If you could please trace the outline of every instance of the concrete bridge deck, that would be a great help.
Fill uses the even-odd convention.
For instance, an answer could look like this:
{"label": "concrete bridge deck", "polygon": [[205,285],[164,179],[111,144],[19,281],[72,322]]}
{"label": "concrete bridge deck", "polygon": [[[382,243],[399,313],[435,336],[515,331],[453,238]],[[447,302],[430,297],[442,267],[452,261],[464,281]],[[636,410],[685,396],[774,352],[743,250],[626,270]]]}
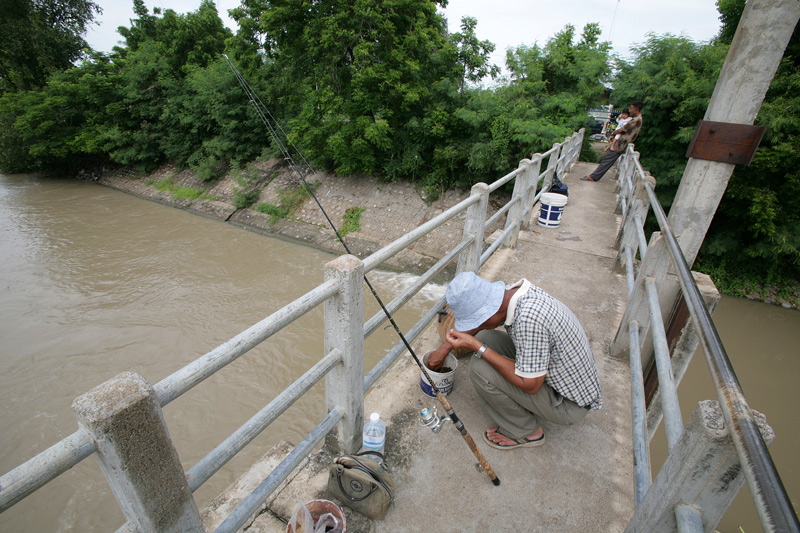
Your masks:
{"label": "concrete bridge deck", "polygon": [[[582,423],[569,427],[544,425],[547,441],[543,447],[496,451],[485,443],[481,433],[492,424],[467,377],[469,356],[459,360],[454,389],[448,399],[502,483],[496,487],[477,466],[477,461],[459,432],[449,422],[437,435],[418,423],[419,401],[430,407],[439,402],[423,395],[419,387],[419,369],[406,354],[367,396],[366,412],[377,411],[388,421],[386,452],[396,485],[396,498],[384,521],[372,521],[346,508],[347,528],[350,532],[429,531],[471,531],[622,532],[633,513],[633,466],[629,374],[627,363],[609,359],[608,352],[624,310],[626,286],[623,274],[614,271],[616,252],[613,247],[620,216],[615,214],[615,183],[611,172],[599,183],[580,181],[595,165],[579,162],[563,180],[569,187],[570,197],[559,228],[544,228],[534,224],[520,235],[517,249],[500,249],[479,272],[485,279],[512,282],[524,277],[563,301],[575,312],[588,334],[601,378],[603,409],[591,412]],[[285,523],[299,500],[327,499],[327,466],[332,458],[317,453],[267,502],[265,511],[245,530],[262,532],[285,531]],[[431,327],[413,344],[420,356],[439,344],[435,328]],[[281,459],[281,450],[277,450],[259,466],[267,473]],[[238,498],[234,490],[227,501],[214,502],[215,507],[233,505]],[[218,523],[211,513],[205,515],[207,528]],[[241,480],[241,490],[261,480]]]}

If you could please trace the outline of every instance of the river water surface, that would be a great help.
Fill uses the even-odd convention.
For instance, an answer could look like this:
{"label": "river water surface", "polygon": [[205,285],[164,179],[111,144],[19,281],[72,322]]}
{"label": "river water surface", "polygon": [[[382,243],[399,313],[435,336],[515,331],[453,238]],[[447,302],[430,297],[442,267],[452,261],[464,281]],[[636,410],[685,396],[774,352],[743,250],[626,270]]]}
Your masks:
{"label": "river water surface", "polygon": [[[322,283],[325,263],[335,257],[308,247],[270,238],[88,182],[28,175],[0,176],[0,428],[0,473],[5,473],[78,429],[70,404],[77,396],[128,369],[155,383]],[[321,306],[164,408],[164,415],[183,466],[187,470],[323,356]],[[0,531],[113,531],[124,521],[95,461],[91,457],[0,516]],[[249,445],[243,453],[194,494],[200,506],[204,505],[280,439],[298,443],[325,415],[321,383]],[[395,316],[400,328],[407,331],[444,292],[441,286],[428,287]],[[411,280],[410,276],[378,271],[368,276],[381,297],[388,303]],[[380,330],[367,339],[367,371],[398,341],[392,328]],[[365,303],[368,317],[380,310],[370,294]]]}
{"label": "river water surface", "polygon": [[[124,370],[135,371],[155,383],[323,282],[323,265],[334,257],[306,247],[270,238],[90,183],[30,175],[0,176],[0,472],[5,473],[78,429],[71,405],[73,399]],[[186,470],[322,357],[322,308],[315,310],[165,408],[166,422]],[[800,368],[800,312],[724,297],[713,317],[752,407],[765,413],[777,436],[771,450],[796,509],[800,492],[797,452],[800,448],[799,418],[796,407],[796,377]],[[89,458],[0,516],[0,531],[104,531],[117,529],[124,521],[94,458]],[[323,417],[322,390],[319,386],[254,441],[247,449],[194,495],[202,507],[280,439],[297,442]],[[695,357],[680,389],[685,421],[698,400],[715,398],[702,353]],[[760,531],[746,487],[718,529],[724,533]],[[395,317],[404,332],[442,295],[443,287],[431,286]],[[383,299],[388,302],[411,277],[376,271],[368,276]],[[367,370],[397,341],[394,331],[384,329],[367,339]],[[377,305],[367,296],[367,317],[378,311]],[[659,462],[657,433],[653,463]]]}

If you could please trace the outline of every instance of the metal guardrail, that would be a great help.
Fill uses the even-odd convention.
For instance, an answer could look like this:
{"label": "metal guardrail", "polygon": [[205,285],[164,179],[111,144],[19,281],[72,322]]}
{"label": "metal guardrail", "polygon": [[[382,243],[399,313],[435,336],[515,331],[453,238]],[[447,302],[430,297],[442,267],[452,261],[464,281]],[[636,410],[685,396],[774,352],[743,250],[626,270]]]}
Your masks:
{"label": "metal guardrail", "polygon": [[[677,386],[673,380],[670,356],[655,280],[645,262],[654,263],[659,258],[651,258],[651,254],[666,253],[679,282],[681,293],[689,311],[714,382],[722,413],[748,484],[764,531],[800,531],[797,517],[751,410],[747,403],[729,359],[686,260],[654,191],[654,182],[641,167],[637,154],[630,145],[620,164],[620,202],[624,220],[618,241],[627,276],[629,299],[634,293],[634,287],[643,285],[650,313],[650,328],[658,376],[658,383],[668,448],[671,453],[684,431],[677,394]],[[635,479],[635,502],[638,509],[651,485],[648,444],[656,428],[647,428],[644,388],[640,379],[643,375],[642,370],[639,333],[641,324],[635,319],[621,326],[628,334],[632,389]],[[674,508],[679,531],[703,531],[699,510],[683,505]],[[652,241],[648,250],[642,222],[651,208],[659,226],[665,245],[659,248]],[[633,271],[637,250],[642,261],[638,274]]]}
{"label": "metal guardrail", "polygon": [[[542,193],[548,191],[555,172],[564,172],[578,159],[583,138],[582,129],[543,154],[535,154],[521,162],[517,169],[489,185],[476,184],[468,198],[366,258],[360,263],[363,273],[369,272],[449,220],[466,212],[463,238],[439,261],[385,307],[392,314],[411,299],[420,289],[458,258],[458,270],[477,270],[500,245],[514,246],[519,231],[527,226],[534,208]],[[329,279],[320,285],[154,385],[153,389],[162,408],[308,312],[340,294],[345,283],[340,279]],[[360,353],[350,353],[334,347],[291,385],[186,472],[185,478],[189,491],[194,492],[298,399],[333,370],[342,366],[346,358],[360,357],[363,365],[363,338]],[[52,446],[0,478],[0,512],[4,511],[98,450],[97,444],[82,428],[75,433]],[[332,406],[324,418],[251,494],[230,514],[216,531],[236,531],[254,514],[269,496],[322,440],[347,417],[360,420],[361,414],[347,413],[343,406]],[[399,341],[365,376],[358,376],[362,410],[364,394],[406,349]],[[516,180],[511,200],[492,216],[487,218],[488,195],[512,180]],[[436,316],[444,302],[442,297],[404,336],[412,343]],[[364,339],[377,330],[388,318],[381,310],[361,325]],[[498,223],[502,216],[507,216],[501,235],[484,251],[484,231]],[[360,424],[356,435],[352,423],[343,438],[352,442],[360,438]],[[129,509],[124,509],[129,522],[120,529],[128,530],[135,526],[138,517],[128,515]],[[541,171],[541,163],[547,157],[546,170]]]}

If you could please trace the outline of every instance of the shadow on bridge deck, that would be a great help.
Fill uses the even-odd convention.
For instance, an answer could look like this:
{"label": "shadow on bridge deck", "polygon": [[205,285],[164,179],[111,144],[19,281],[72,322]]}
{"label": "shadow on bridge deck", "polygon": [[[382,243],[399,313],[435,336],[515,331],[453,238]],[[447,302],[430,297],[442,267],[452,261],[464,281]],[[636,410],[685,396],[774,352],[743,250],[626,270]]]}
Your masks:
{"label": "shadow on bridge deck", "polygon": [[[525,277],[571,307],[586,329],[600,374],[604,408],[590,413],[583,422],[571,427],[544,425],[547,441],[543,447],[507,451],[492,449],[483,441],[482,432],[492,424],[467,378],[468,357],[460,359],[453,392],[447,397],[502,483],[495,487],[486,474],[478,470],[477,461],[459,432],[449,422],[437,435],[418,423],[419,400],[432,407],[436,401],[423,395],[419,387],[419,370],[407,354],[376,385],[367,398],[366,412],[377,411],[388,421],[387,456],[396,485],[396,498],[384,521],[372,521],[346,508],[348,532],[429,531],[541,531],[552,532],[599,531],[622,532],[633,513],[633,487],[629,372],[627,363],[608,358],[609,349],[624,310],[626,285],[623,275],[613,270],[617,251],[613,248],[620,217],[615,214],[615,182],[611,173],[598,183],[579,180],[595,166],[579,162],[562,180],[569,186],[569,199],[559,228],[543,228],[533,222],[529,230],[522,232],[516,249],[500,249],[479,272],[484,278],[511,283]],[[319,455],[311,457],[305,466],[267,502],[267,511],[260,515],[247,531],[285,531],[285,524],[274,517],[288,518],[299,500],[326,499],[327,465],[332,458]],[[419,356],[439,345],[435,329],[431,327],[414,344]]]}

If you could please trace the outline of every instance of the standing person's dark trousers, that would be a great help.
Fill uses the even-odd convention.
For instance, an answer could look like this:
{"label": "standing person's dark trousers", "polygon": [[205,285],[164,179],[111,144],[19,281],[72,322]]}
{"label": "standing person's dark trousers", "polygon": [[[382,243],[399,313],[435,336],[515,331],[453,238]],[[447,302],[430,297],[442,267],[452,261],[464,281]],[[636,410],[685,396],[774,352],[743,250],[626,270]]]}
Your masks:
{"label": "standing person's dark trousers", "polygon": [[589,177],[593,181],[599,181],[604,175],[613,165],[616,161],[623,153],[613,150],[609,150],[593,173],[590,174]]}

